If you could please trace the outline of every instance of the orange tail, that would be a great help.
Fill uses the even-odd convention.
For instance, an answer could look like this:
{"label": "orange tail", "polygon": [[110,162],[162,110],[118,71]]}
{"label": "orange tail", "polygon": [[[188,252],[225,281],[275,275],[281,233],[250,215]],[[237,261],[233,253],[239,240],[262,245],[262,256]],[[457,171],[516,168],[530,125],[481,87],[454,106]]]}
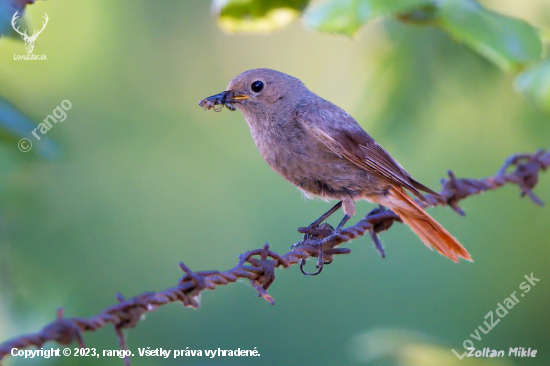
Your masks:
{"label": "orange tail", "polygon": [[389,195],[382,200],[381,204],[385,205],[394,211],[402,220],[406,224],[417,234],[428,248],[434,248],[441,254],[458,263],[459,256],[472,262],[471,257],[464,247],[444,228],[430,216],[401,188],[392,188]]}

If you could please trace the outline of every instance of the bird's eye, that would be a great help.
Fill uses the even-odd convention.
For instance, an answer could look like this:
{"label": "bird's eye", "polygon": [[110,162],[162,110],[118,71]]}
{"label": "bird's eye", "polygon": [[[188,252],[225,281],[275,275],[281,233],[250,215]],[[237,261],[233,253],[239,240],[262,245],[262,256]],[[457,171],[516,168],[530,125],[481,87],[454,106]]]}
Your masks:
{"label": "bird's eye", "polygon": [[256,81],[254,81],[251,85],[251,90],[256,93],[257,93],[261,92],[264,86],[264,84],[262,81],[258,80]]}

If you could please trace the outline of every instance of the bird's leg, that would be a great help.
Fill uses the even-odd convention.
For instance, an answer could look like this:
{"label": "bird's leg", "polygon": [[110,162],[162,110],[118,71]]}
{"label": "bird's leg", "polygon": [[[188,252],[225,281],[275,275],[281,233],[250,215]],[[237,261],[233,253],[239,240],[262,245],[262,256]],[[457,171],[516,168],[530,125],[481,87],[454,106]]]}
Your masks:
{"label": "bird's leg", "polygon": [[[338,209],[341,204],[345,214],[343,218],[339,224],[336,229],[334,229],[330,235],[321,238],[316,240],[315,246],[322,246],[328,242],[333,240],[340,235],[341,230],[350,218],[353,217],[356,211],[355,205],[353,199],[349,198],[346,198],[333,207],[327,214],[334,209],[334,211]],[[303,241],[310,239],[311,234],[305,234]]]}
{"label": "bird's leg", "polygon": [[349,219],[355,215],[356,211],[356,209],[355,204],[353,199],[348,197],[343,200],[342,199],[343,205],[343,210],[345,214],[344,218],[342,220],[338,226],[335,231],[335,233],[339,234],[340,230],[342,229]]}
{"label": "bird's leg", "polygon": [[332,241],[334,239],[339,236],[342,229],[347,222],[351,217],[349,214],[345,214],[343,218],[339,224],[336,229],[334,229],[330,235],[324,238],[320,239],[318,244],[315,244],[321,246],[328,242]]}
{"label": "bird's leg", "polygon": [[310,223],[309,227],[317,227],[324,221],[329,217],[335,212],[342,207],[343,201],[340,201],[329,210],[311,224]]}
{"label": "bird's leg", "polygon": [[339,233],[344,226],[351,217],[350,215],[346,214],[345,214],[343,218],[337,227],[334,231],[334,233]]}
{"label": "bird's leg", "polygon": [[356,209],[354,202],[352,198],[346,198],[342,200],[343,210],[345,214],[343,218],[337,227],[329,236],[324,238],[319,241],[319,245],[323,245],[339,236],[342,229],[349,219],[355,215]]}
{"label": "bird's leg", "polygon": [[[325,230],[317,230],[323,221],[327,219],[334,213],[339,210],[342,205],[342,200],[336,204],[329,210],[316,220],[314,221],[305,228],[299,228],[298,231],[305,234],[302,240],[304,241],[311,238],[313,236],[322,234]],[[332,230],[332,226],[331,228],[329,224],[330,229]]]}

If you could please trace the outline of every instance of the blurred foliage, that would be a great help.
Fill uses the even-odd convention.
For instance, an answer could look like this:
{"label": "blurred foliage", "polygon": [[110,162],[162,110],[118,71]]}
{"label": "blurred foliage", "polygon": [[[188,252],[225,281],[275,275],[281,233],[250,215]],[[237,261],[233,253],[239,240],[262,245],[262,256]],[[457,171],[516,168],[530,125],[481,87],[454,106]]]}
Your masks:
{"label": "blurred foliage", "polygon": [[[5,36],[10,36],[19,37],[13,30],[11,23],[12,17],[17,10],[20,14],[23,11],[27,2],[26,0],[0,0],[0,37]],[[25,25],[25,23],[22,24]]]}
{"label": "blurred foliage", "polygon": [[[29,118],[25,116],[12,105],[0,96],[0,141],[7,137],[10,142],[13,137],[26,137],[35,126]],[[20,15],[24,10],[28,0],[0,0],[0,37],[10,37],[22,41],[20,35],[16,33],[12,27],[12,18],[17,11]],[[45,145],[46,147],[39,150],[47,156],[52,153],[53,146],[49,141]],[[23,29],[27,28],[27,23],[19,18],[16,23]]]}
{"label": "blurred foliage", "polygon": [[[376,17],[383,16],[394,17],[406,23],[435,26],[489,60],[505,71],[521,70],[531,63],[540,61],[542,53],[541,32],[525,21],[494,12],[482,6],[475,0],[342,0],[326,0],[313,5],[305,10],[304,23],[309,28],[323,32],[338,33],[353,36],[364,25]],[[273,31],[289,24],[291,20],[299,16],[298,10],[306,6],[302,1],[297,7],[295,1],[281,0],[275,2],[261,1],[225,0],[213,2],[216,12],[221,28],[229,32],[242,32]],[[550,99],[550,91],[541,88],[535,83],[522,82],[522,91],[529,95],[536,95],[537,101]],[[285,21],[267,26],[266,14],[274,13],[280,9],[293,9],[292,16],[284,17]],[[226,18],[230,12],[230,23]]]}
{"label": "blurred foliage", "polygon": [[[435,190],[448,168],[461,177],[491,176],[509,155],[548,147],[550,117],[512,89],[514,75],[503,73],[484,57],[450,38],[439,26],[417,26],[390,15],[369,23],[352,41],[293,24],[268,36],[249,34],[234,36],[221,32],[212,18],[210,3],[202,0],[174,1],[164,4],[147,0],[118,1],[39,1],[27,7],[25,17],[39,24],[45,12],[51,20],[35,46],[36,53],[46,53],[48,61],[26,62],[13,60],[13,55],[27,52],[21,40],[0,38],[0,94],[20,116],[40,123],[65,98],[73,104],[66,121],[47,133],[62,147],[63,159],[47,160],[19,152],[15,136],[0,143],[0,341],[35,330],[54,319],[57,306],[65,306],[67,316],[89,316],[117,302],[115,294],[133,295],[174,285],[181,274],[176,262],[182,260],[194,270],[228,269],[238,261],[237,254],[269,242],[273,251],[284,252],[301,237],[296,231],[326,211],[332,203],[301,200],[300,193],[267,166],[257,151],[240,112],[209,113],[196,106],[199,99],[223,90],[236,74],[255,67],[270,67],[300,78],[311,90],[345,109],[418,180]],[[258,348],[261,360],[247,358],[214,360],[225,365],[354,365],[368,362],[378,366],[399,365],[401,354],[438,360],[466,339],[496,304],[516,289],[525,274],[533,272],[541,281],[478,345],[495,348],[517,345],[539,349],[540,357],[508,360],[517,366],[548,366],[550,313],[550,241],[549,208],[534,206],[512,186],[464,201],[465,219],[442,207],[430,211],[472,254],[476,263],[455,264],[429,250],[406,227],[397,224],[381,236],[388,257],[382,260],[367,237],[351,242],[352,254],[338,258],[316,278],[302,276],[296,268],[276,272],[277,280],[270,290],[277,304],[272,307],[256,297],[254,289],[244,281],[203,293],[201,310],[194,311],[174,305],[163,306],[127,333],[130,350],[140,347],[171,349]],[[515,15],[541,27],[550,27],[550,7],[547,0],[518,1],[490,0],[481,4],[499,14]],[[384,326],[432,335],[413,345],[394,333],[380,338],[390,351],[374,359],[356,357],[367,345],[349,341]],[[86,345],[103,351],[118,348],[111,328],[85,334]],[[206,365],[210,360],[145,358],[133,357],[132,365]],[[67,358],[35,359],[33,364],[63,366],[82,364],[82,360]],[[549,172],[542,175],[535,193],[550,204]],[[122,365],[119,358],[100,358],[93,365]],[[2,366],[30,365],[28,360],[10,357]],[[357,217],[370,211],[374,205],[359,201]]]}
{"label": "blurred foliage", "polygon": [[300,16],[301,12],[310,0],[214,0],[213,5],[213,10],[217,15],[219,24],[221,28],[229,32],[270,32],[284,27]]}
{"label": "blurred foliage", "polygon": [[391,16],[396,14],[400,14],[419,9],[431,4],[430,0],[371,0],[367,1],[363,0],[346,0],[342,1],[334,0],[328,0],[317,5],[308,10],[304,19],[306,25],[310,28],[324,32],[337,33],[341,33],[350,36],[354,35],[358,29],[369,21],[379,16]]}
{"label": "blurred foliage", "polygon": [[[0,140],[12,144],[18,144],[14,139],[26,138],[31,136],[31,132],[36,126],[33,121],[19,110],[12,104],[0,96]],[[51,158],[57,153],[58,148],[56,144],[47,137],[43,136],[40,142],[34,145],[38,147],[33,150],[39,153],[42,157]]]}
{"label": "blurred foliage", "polygon": [[550,59],[546,59],[546,60],[530,68],[519,75],[516,80],[516,87],[523,93],[534,100],[541,107],[550,112]]}
{"label": "blurred foliage", "polygon": [[501,15],[483,8],[476,0],[445,0],[438,4],[434,19],[436,23],[453,36],[457,40],[464,43],[505,70],[520,68],[527,62],[540,59],[542,50],[542,43],[536,30],[525,21]]}
{"label": "blurred foliage", "polygon": [[[370,364],[384,360],[391,360],[398,366],[510,366],[514,363],[504,358],[491,359],[487,358],[467,358],[460,359],[448,350],[453,346],[446,345],[423,333],[396,328],[376,328],[358,335],[351,339],[348,346],[352,358],[361,364]],[[460,346],[460,351],[464,350]]]}
{"label": "blurred foliage", "polygon": [[5,128],[7,132],[11,133],[16,136],[21,137],[26,137],[35,126],[33,122],[26,116],[14,106],[6,100],[0,96],[0,118],[1,126]]}

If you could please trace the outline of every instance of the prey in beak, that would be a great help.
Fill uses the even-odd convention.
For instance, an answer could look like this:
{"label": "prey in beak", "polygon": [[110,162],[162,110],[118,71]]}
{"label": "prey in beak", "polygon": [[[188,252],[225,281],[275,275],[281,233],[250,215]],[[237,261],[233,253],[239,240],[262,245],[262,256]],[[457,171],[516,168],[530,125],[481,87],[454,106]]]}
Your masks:
{"label": "prey in beak", "polygon": [[235,90],[228,90],[218,94],[208,97],[199,101],[199,106],[203,107],[208,110],[213,108],[215,112],[220,112],[224,106],[230,110],[235,112],[236,108],[233,103],[248,99],[248,95],[241,95],[235,94]]}

